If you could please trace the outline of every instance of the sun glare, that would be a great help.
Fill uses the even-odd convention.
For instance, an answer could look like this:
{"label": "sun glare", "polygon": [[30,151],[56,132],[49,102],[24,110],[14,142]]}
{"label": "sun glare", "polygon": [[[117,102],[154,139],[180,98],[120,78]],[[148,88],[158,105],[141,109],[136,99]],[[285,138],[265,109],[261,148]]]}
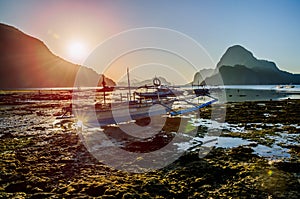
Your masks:
{"label": "sun glare", "polygon": [[68,54],[70,59],[75,62],[83,62],[87,55],[87,50],[85,45],[84,44],[84,43],[77,41],[73,42],[71,42],[68,46]]}

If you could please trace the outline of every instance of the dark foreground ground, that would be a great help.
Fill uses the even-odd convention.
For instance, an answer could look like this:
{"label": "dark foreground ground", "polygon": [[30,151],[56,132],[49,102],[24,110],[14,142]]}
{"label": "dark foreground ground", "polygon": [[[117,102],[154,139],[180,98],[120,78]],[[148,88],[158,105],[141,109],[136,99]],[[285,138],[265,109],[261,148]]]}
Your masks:
{"label": "dark foreground ground", "polygon": [[[233,148],[214,148],[205,158],[199,158],[197,151],[187,153],[169,166],[154,172],[139,174],[133,174],[115,170],[97,161],[85,148],[77,134],[72,121],[64,121],[58,125],[53,125],[53,117],[64,105],[69,103],[68,94],[64,93],[51,94],[43,99],[39,96],[26,94],[1,95],[0,129],[0,198],[148,198],[300,198],[300,154],[299,139],[300,129],[291,124],[300,124],[300,101],[294,100],[274,102],[255,102],[233,103],[227,104],[227,110],[226,121],[250,129],[256,126],[252,133],[245,134],[228,131],[224,132],[224,136],[239,137],[250,140],[257,140],[260,144],[271,145],[273,141],[265,135],[272,135],[277,132],[283,132],[297,136],[295,140],[281,145],[288,150],[291,156],[284,159],[269,159],[256,155],[250,146],[241,146]],[[202,117],[209,117],[209,108],[201,112]],[[284,124],[283,128],[278,128],[275,124]],[[32,101],[24,101],[31,97]],[[275,126],[266,125],[267,123]]]}

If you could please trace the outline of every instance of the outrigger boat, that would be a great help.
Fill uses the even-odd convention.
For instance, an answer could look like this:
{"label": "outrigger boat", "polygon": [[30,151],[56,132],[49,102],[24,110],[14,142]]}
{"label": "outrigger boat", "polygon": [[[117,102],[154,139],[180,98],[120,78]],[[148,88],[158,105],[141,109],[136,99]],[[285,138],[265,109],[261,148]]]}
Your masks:
{"label": "outrigger boat", "polygon": [[200,96],[206,96],[210,94],[209,89],[207,88],[202,87],[204,88],[198,88],[194,89],[194,92],[197,97]]}
{"label": "outrigger boat", "polygon": [[[85,126],[103,126],[125,122],[135,121],[153,116],[160,115],[176,116],[196,111],[202,108],[210,105],[218,101],[215,97],[209,96],[209,91],[200,96],[207,96],[206,100],[200,103],[194,102],[194,98],[187,99],[187,96],[182,97],[182,91],[169,88],[166,86],[161,86],[159,81],[154,77],[153,82],[154,86],[150,86],[153,91],[144,93],[140,92],[134,92],[133,99],[131,101],[131,93],[129,80],[129,76],[128,74],[129,93],[127,101],[117,100],[106,103],[105,98],[105,91],[103,91],[104,95],[104,103],[100,103],[98,102],[91,105],[83,105],[81,106],[77,105],[67,108],[63,116],[57,117],[57,119],[63,119],[64,117],[68,117],[68,111],[70,114],[74,113],[75,117],[81,120],[84,120]],[[185,104],[184,109],[173,108],[174,103],[181,103]]]}

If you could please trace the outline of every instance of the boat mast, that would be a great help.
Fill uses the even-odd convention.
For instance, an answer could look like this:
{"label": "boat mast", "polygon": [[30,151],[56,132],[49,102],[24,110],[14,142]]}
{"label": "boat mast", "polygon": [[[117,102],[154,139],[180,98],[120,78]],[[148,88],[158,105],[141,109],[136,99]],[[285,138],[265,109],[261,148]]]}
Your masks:
{"label": "boat mast", "polygon": [[131,101],[131,89],[130,82],[129,73],[129,69],[127,66],[127,76],[128,82],[129,96],[129,101]]}
{"label": "boat mast", "polygon": [[104,93],[103,91],[104,104],[106,104],[106,100],[105,89],[106,85],[105,78],[104,74],[102,74],[102,86]]}

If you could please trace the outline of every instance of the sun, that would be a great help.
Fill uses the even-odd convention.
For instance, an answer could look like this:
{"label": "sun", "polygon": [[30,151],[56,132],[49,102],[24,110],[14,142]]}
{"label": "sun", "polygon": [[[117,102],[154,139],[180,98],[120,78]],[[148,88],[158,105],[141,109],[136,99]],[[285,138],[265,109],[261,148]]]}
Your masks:
{"label": "sun", "polygon": [[85,59],[87,56],[87,49],[84,43],[80,41],[73,41],[68,44],[68,56],[71,61],[78,63],[78,62],[82,63]]}

